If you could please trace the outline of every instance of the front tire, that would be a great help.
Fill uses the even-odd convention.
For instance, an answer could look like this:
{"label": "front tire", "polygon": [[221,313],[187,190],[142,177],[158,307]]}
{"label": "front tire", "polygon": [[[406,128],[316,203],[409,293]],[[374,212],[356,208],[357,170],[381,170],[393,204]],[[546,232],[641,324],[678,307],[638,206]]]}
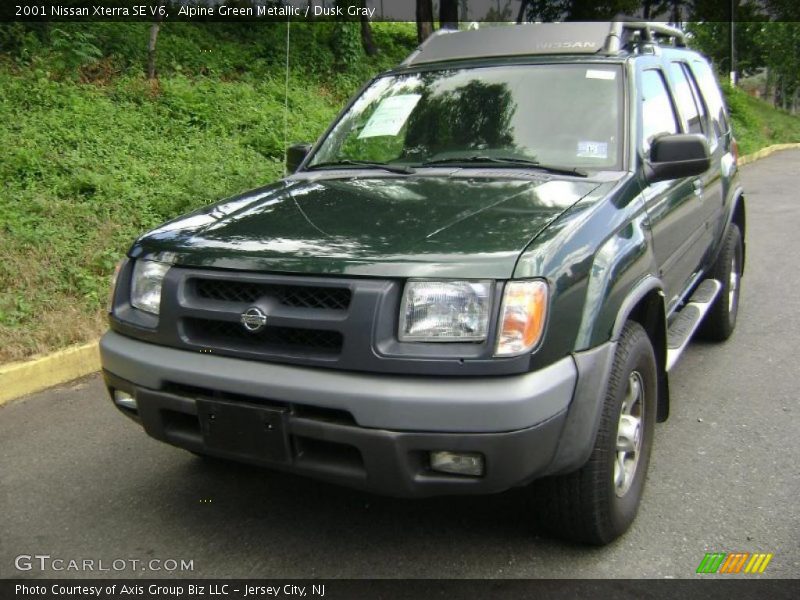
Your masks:
{"label": "front tire", "polygon": [[577,542],[598,545],[607,544],[623,534],[634,520],[642,497],[652,446],[658,392],[655,354],[648,335],[639,323],[627,322],[619,341],[606,392],[604,405],[593,451],[587,463],[579,470],[565,475],[550,477],[534,484],[531,489],[536,520],[544,531],[558,537]]}

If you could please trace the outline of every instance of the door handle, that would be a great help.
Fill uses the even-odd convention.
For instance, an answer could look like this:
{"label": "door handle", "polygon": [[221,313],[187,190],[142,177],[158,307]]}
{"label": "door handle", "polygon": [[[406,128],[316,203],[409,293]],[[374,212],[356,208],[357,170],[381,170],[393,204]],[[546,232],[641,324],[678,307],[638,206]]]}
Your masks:
{"label": "door handle", "polygon": [[700,179],[695,179],[692,183],[694,190],[694,194],[698,197],[702,197],[704,189],[704,182]]}

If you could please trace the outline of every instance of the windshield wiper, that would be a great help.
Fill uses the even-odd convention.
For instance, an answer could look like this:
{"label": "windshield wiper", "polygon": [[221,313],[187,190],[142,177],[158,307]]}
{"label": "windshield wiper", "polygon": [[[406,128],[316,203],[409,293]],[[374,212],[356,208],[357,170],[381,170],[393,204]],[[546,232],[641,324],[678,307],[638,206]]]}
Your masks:
{"label": "windshield wiper", "polygon": [[537,161],[523,158],[507,157],[495,157],[478,155],[463,157],[453,157],[435,160],[431,160],[421,163],[421,166],[430,166],[461,163],[481,163],[500,164],[512,166],[530,167],[547,171],[551,173],[577,176],[582,177],[587,177],[589,173],[577,168],[563,167],[543,164]]}
{"label": "windshield wiper", "polygon": [[321,168],[331,168],[343,166],[358,166],[378,168],[394,173],[407,174],[412,174],[416,172],[412,167],[396,164],[362,160],[346,159],[338,161],[333,161],[317,163],[305,168],[305,170],[311,170]]}

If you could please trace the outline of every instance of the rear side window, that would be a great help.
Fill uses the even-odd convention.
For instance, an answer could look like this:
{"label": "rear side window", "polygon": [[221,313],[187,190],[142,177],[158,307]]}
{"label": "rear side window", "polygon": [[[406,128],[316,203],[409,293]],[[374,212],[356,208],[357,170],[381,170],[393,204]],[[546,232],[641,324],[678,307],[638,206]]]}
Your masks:
{"label": "rear side window", "polygon": [[673,62],[670,65],[670,72],[675,98],[684,126],[684,130],[688,133],[704,134],[705,112],[702,102],[699,97],[699,93],[686,70],[687,68],[683,63]]}
{"label": "rear side window", "polygon": [[695,76],[709,111],[711,120],[711,124],[717,137],[721,137],[728,132],[729,128],[724,102],[714,75],[710,67],[706,62],[697,60],[692,62],[691,69]]}
{"label": "rear side window", "polygon": [[647,155],[653,138],[660,134],[673,134],[678,132],[677,122],[668,90],[663,75],[659,69],[643,71],[641,80],[642,94],[642,103],[641,108],[643,132],[642,137],[642,149]]}

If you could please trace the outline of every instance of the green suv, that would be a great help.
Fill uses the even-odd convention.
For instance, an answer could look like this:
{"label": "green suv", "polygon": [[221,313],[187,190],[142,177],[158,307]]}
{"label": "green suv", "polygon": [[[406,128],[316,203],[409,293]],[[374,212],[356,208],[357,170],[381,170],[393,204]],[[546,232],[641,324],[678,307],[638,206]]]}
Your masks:
{"label": "green suv", "polygon": [[198,454],[249,462],[383,494],[410,496],[492,493],[527,484],[541,528],[573,540],[603,545],[623,533],[633,521],[643,492],[656,424],[669,413],[669,372],[695,332],[724,341],[735,328],[744,255],[745,211],[729,119],[711,68],[702,56],[686,48],[683,33],[660,23],[616,22],[522,25],[436,34],[399,66],[369,82],[314,145],[295,145],[287,152],[288,177],[166,223],[136,240],[118,271],[107,333],[100,344],[105,380],[115,405],[155,438]]}

